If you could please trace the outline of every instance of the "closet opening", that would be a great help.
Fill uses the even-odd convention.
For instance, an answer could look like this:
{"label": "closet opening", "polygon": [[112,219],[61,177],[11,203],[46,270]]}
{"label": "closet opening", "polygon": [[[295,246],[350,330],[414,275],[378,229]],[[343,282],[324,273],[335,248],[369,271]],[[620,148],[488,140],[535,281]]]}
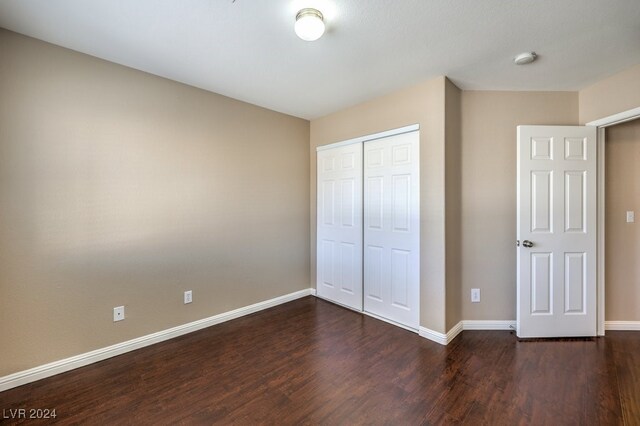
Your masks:
{"label": "closet opening", "polygon": [[420,289],[420,182],[419,127],[414,125],[317,148],[317,296],[416,332],[419,326]]}

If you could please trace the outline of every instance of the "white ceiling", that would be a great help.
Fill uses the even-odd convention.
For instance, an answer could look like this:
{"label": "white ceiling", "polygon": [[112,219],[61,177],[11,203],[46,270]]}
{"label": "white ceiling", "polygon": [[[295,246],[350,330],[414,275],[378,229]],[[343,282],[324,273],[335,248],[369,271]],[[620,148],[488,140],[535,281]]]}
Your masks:
{"label": "white ceiling", "polygon": [[[640,62],[640,0],[235,0],[56,0],[0,0],[0,27],[121,64],[295,116],[311,119],[439,75],[447,75],[462,89],[503,90],[578,90],[600,79]],[[327,33],[317,42],[303,42],[293,32],[294,17],[299,8],[318,6],[326,16]],[[540,59],[531,65],[519,68],[511,63],[514,55],[527,50],[537,51]]]}

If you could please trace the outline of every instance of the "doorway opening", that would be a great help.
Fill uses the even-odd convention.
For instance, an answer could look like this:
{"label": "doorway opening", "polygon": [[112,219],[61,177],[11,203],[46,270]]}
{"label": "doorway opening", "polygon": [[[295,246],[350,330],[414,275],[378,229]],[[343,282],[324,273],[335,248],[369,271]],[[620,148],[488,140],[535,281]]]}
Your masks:
{"label": "doorway opening", "polygon": [[598,221],[597,225],[598,231],[597,264],[598,271],[597,276],[597,333],[600,337],[605,335],[605,262],[605,244],[606,214],[605,173],[606,166],[605,159],[606,128],[633,120],[640,119],[640,107],[629,110],[586,123],[589,126],[596,126],[598,129],[597,141],[598,149],[598,159],[597,176],[598,194],[597,198],[598,212]]}

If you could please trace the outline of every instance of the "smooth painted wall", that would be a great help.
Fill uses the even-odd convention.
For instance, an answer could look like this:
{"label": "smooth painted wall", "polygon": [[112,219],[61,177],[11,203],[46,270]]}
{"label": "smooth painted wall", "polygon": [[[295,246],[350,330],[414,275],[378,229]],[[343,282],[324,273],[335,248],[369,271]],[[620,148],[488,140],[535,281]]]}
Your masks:
{"label": "smooth painted wall", "polygon": [[[605,147],[605,192],[606,204],[605,217],[606,221],[605,228],[605,321],[640,321],[640,228],[640,119],[607,128]],[[626,223],[626,211],[634,211],[636,216],[635,223]]]}
{"label": "smooth painted wall", "polygon": [[445,315],[445,200],[445,76],[434,79],[311,121],[309,162],[310,168],[310,209],[311,239],[310,244],[311,286],[316,288],[316,147],[413,124],[420,124],[420,129],[421,265],[421,294],[420,313],[422,326],[441,333],[446,332]]}
{"label": "smooth painted wall", "polygon": [[[127,340],[309,287],[309,122],[207,92],[2,30],[0,34],[0,254],[0,376]],[[126,320],[116,323],[111,320],[113,307],[122,305],[126,308]],[[193,290],[193,304],[183,305],[183,290]]]}
{"label": "smooth painted wall", "polygon": [[640,107],[640,64],[616,74],[579,91],[579,122],[583,124],[615,114]]}
{"label": "smooth painted wall", "polygon": [[[516,125],[576,125],[578,121],[578,96],[576,92],[526,92],[462,91],[462,148],[461,161],[457,166],[461,173],[461,271],[462,319],[467,320],[516,320],[516,310]],[[481,288],[481,303],[470,303],[470,288]]]}
{"label": "smooth painted wall", "polygon": [[462,117],[461,105],[462,97],[462,91],[450,81],[446,79],[445,94],[445,182],[446,192],[445,196],[446,218],[446,325],[447,332],[462,320],[462,273],[463,267],[462,256],[462,170],[460,166],[462,157],[461,123]]}

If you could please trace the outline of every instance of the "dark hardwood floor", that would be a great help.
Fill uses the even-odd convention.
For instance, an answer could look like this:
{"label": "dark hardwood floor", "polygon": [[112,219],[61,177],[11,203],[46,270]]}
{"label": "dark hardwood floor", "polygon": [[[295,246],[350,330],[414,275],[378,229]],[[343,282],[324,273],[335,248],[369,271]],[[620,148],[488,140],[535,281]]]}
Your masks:
{"label": "dark hardwood floor", "polygon": [[640,425],[640,332],[608,332],[606,337],[587,341],[553,341],[519,342],[510,331],[466,331],[445,348],[402,329],[309,297],[14,389],[0,393],[0,409],[56,408],[56,422],[67,424],[345,424],[389,424],[550,425]]}

